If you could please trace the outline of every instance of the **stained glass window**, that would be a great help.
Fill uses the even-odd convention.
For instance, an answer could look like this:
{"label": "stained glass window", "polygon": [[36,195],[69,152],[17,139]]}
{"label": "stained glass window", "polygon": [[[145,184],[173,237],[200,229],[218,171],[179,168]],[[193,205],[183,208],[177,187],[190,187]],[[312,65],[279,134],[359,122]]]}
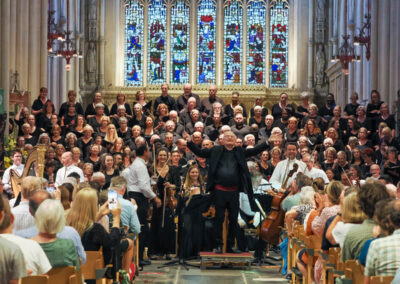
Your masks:
{"label": "stained glass window", "polygon": [[224,81],[225,84],[241,84],[241,74],[242,38],[242,33],[243,11],[241,2],[237,0],[228,0],[225,5],[224,12]]}
{"label": "stained glass window", "polygon": [[247,71],[247,84],[265,84],[265,40],[266,14],[265,2],[262,0],[252,0],[249,4],[247,10]]}
{"label": "stained glass window", "polygon": [[270,16],[270,87],[287,87],[288,77],[288,33],[288,22],[289,18],[288,13],[288,5],[287,1],[283,0],[275,0],[271,3]]}
{"label": "stained glass window", "polygon": [[126,3],[125,10],[125,52],[124,76],[125,82],[125,86],[131,86],[142,85],[143,81],[143,65],[142,61],[143,55],[143,35],[144,27],[143,20],[144,16],[143,11],[143,7],[139,1],[140,0],[131,0]]}
{"label": "stained glass window", "polygon": [[183,84],[189,82],[189,47],[190,41],[189,32],[190,28],[189,24],[190,20],[190,8],[184,0],[178,0],[175,4],[171,9],[171,63],[172,67],[171,74],[171,83],[176,84]]}
{"label": "stained glass window", "polygon": [[149,29],[148,36],[148,84],[163,84],[166,80],[166,31],[167,27],[166,8],[164,0],[151,0],[149,4],[148,13],[148,25]]}
{"label": "stained glass window", "polygon": [[197,46],[197,68],[198,76],[197,80],[198,84],[211,84],[215,83],[215,67],[216,49],[215,45],[216,39],[216,3],[212,0],[200,0],[198,10],[198,23]]}

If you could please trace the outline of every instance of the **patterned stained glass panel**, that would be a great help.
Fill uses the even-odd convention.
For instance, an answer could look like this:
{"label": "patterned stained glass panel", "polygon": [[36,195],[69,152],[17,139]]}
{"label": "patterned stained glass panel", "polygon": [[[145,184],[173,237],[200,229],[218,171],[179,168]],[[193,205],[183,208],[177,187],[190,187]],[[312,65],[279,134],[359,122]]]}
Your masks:
{"label": "patterned stained glass panel", "polygon": [[216,48],[216,3],[212,0],[200,0],[198,8],[198,23],[197,46],[197,84],[215,84],[215,77],[216,69],[215,71]]}
{"label": "patterned stained glass panel", "polygon": [[124,76],[125,86],[133,86],[142,85],[143,81],[143,65],[142,61],[143,55],[143,41],[144,25],[143,21],[144,17],[144,12],[143,7],[139,1],[140,0],[131,0],[126,3],[125,10],[125,47],[124,54],[125,58],[124,71]]}
{"label": "patterned stained glass panel", "polygon": [[166,37],[167,27],[166,8],[164,0],[151,0],[149,4],[148,11],[148,80],[148,84],[163,84],[166,80]]}
{"label": "patterned stained glass panel", "polygon": [[183,84],[189,82],[189,50],[190,38],[189,34],[190,28],[190,8],[184,0],[177,0],[173,7],[171,9],[171,66],[172,67],[171,74],[171,84]]}
{"label": "patterned stained glass panel", "polygon": [[266,12],[265,1],[261,0],[252,0],[249,4],[247,8],[247,69],[247,84],[265,84],[265,49],[266,45],[265,40],[266,16]]}
{"label": "patterned stained glass panel", "polygon": [[270,87],[274,88],[287,87],[288,79],[288,24],[289,16],[288,5],[286,1],[282,0],[276,0],[272,2],[270,10]]}
{"label": "patterned stained glass panel", "polygon": [[241,84],[241,73],[242,67],[241,63],[242,51],[242,34],[243,12],[242,5],[241,1],[235,0],[229,0],[225,2],[224,15],[224,78],[224,84]]}

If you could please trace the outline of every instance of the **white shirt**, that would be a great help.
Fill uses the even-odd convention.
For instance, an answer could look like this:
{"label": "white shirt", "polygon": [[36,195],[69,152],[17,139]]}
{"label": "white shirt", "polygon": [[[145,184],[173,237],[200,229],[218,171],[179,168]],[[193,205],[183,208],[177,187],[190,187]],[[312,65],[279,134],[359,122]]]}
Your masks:
{"label": "white shirt", "polygon": [[18,166],[13,165],[6,169],[3,175],[2,182],[3,186],[4,185],[3,189],[7,191],[10,189],[11,189],[11,185],[10,170],[13,169],[17,172],[20,177],[23,173],[24,169],[24,164],[21,164]]}
{"label": "white shirt", "polygon": [[[247,194],[243,192],[240,192],[239,199],[239,206],[240,208],[245,214],[250,216],[254,216],[253,220],[253,224],[256,228],[257,227],[260,221],[261,217],[259,212],[255,212],[251,210],[249,199]],[[264,179],[262,179],[259,187],[255,189],[254,190],[254,194],[266,194],[265,191],[266,190],[270,188],[268,182]],[[238,218],[238,220],[242,220],[239,213]]]}
{"label": "white shirt", "polygon": [[303,173],[305,175],[309,177],[314,179],[317,178],[321,178],[323,179],[325,184],[328,184],[329,182],[329,180],[326,174],[323,170],[316,168],[314,168],[314,167],[310,170],[309,171],[307,166]]}
{"label": "white shirt", "polygon": [[9,241],[17,245],[21,250],[24,256],[26,264],[27,269],[29,269],[33,271],[31,275],[33,276],[47,273],[52,267],[46,255],[41,247],[37,242],[33,240],[27,239],[11,234],[1,234],[1,237],[3,237]]}
{"label": "white shirt", "polygon": [[55,186],[59,186],[63,184],[64,180],[68,177],[68,175],[74,172],[78,174],[79,174],[81,183],[84,182],[84,178],[83,171],[78,167],[73,164],[67,167],[64,166],[57,171],[57,173],[55,181]]}
{"label": "white shirt", "polygon": [[298,170],[288,179],[287,186],[288,187],[295,178],[299,172],[303,172],[306,167],[306,166],[303,162],[296,159],[291,160],[287,159],[280,161],[275,168],[272,175],[270,179],[270,183],[271,183],[273,188],[279,190],[282,186],[284,181],[288,175],[291,170],[293,169],[293,166],[296,162],[298,165]]}
{"label": "white shirt", "polygon": [[355,226],[359,226],[361,224],[345,223],[344,223],[341,221],[337,223],[337,224],[332,231],[332,233],[333,237],[338,244],[339,244],[340,248],[343,248],[344,241],[347,234],[351,228]]}
{"label": "white shirt", "polygon": [[138,192],[143,194],[147,198],[152,199],[156,197],[155,193],[152,191],[150,179],[147,168],[145,162],[141,157],[137,157],[129,168],[129,172],[123,172],[123,176],[127,179],[127,188],[128,192]]}
{"label": "white shirt", "polygon": [[11,211],[14,216],[14,229],[13,227],[14,232],[28,228],[32,226],[34,226],[35,222],[34,217],[30,214],[29,209],[29,201],[21,201],[19,205],[11,209]]}

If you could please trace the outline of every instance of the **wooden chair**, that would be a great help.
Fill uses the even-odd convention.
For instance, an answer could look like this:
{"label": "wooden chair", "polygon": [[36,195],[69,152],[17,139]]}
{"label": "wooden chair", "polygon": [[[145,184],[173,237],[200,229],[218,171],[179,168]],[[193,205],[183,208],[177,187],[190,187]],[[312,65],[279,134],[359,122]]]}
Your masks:
{"label": "wooden chair", "polygon": [[352,283],[363,283],[364,281],[364,269],[360,263],[356,260],[347,260],[344,265],[345,277],[347,279],[351,279],[352,281]]}
{"label": "wooden chair", "polygon": [[49,282],[49,276],[47,275],[36,275],[34,276],[29,276],[25,277],[20,280],[20,284],[48,284]]}
{"label": "wooden chair", "polygon": [[370,277],[370,284],[391,284],[394,278],[394,276],[374,276]]}
{"label": "wooden chair", "polygon": [[[82,276],[83,274],[84,279],[94,279],[98,278],[98,271],[103,269],[105,268],[104,263],[103,255],[101,250],[99,251],[86,251],[86,262],[85,264],[81,266]],[[102,282],[102,278],[104,277],[100,277],[96,282],[97,284],[101,284]],[[100,273],[101,275],[101,270]]]}
{"label": "wooden chair", "polygon": [[76,268],[72,266],[66,266],[68,267],[52,268],[47,274],[49,277],[49,283],[66,284],[81,284],[82,280],[77,277],[76,272]]}
{"label": "wooden chair", "polygon": [[329,251],[328,258],[327,260],[324,258],[326,261],[324,265],[324,273],[323,284],[330,283],[334,283],[334,274],[339,274],[338,269],[338,264],[340,261],[340,257],[341,249],[337,247],[333,248],[330,248]]}
{"label": "wooden chair", "polygon": [[136,267],[136,276],[140,275],[139,274],[139,235],[136,235],[135,244],[134,250],[135,250],[134,256],[134,260]]}
{"label": "wooden chair", "polygon": [[304,284],[304,280],[306,281],[305,283],[312,283],[311,278],[312,280],[312,274],[314,263],[314,257],[319,255],[319,252],[321,248],[321,238],[315,235],[312,235],[307,237],[305,242],[306,250],[308,257],[307,267],[307,271],[306,280],[303,276],[303,282]]}

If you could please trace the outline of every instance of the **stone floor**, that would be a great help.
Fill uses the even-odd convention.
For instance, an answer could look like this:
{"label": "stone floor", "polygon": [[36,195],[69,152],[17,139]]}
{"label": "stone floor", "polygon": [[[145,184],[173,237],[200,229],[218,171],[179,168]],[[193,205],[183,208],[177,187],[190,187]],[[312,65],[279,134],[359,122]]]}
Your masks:
{"label": "stone floor", "polygon": [[[279,266],[252,266],[250,270],[237,269],[233,268],[229,269],[210,269],[201,270],[198,268],[194,268],[190,267],[188,271],[184,267],[178,266],[173,266],[165,268],[158,268],[167,261],[152,261],[152,265],[143,267],[144,269],[136,279],[136,283],[151,283],[184,284],[188,283],[192,284],[238,284],[242,283],[246,284],[255,283],[288,283],[279,271]],[[199,264],[199,261],[191,261],[190,264]]]}

